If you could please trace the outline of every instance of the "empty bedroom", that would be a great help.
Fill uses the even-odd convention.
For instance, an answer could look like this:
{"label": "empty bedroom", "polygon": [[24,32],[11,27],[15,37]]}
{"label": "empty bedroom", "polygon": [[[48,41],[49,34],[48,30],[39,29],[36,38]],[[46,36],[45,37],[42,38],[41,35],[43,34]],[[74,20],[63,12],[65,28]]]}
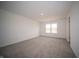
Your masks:
{"label": "empty bedroom", "polygon": [[78,58],[79,56],[79,1],[0,1],[0,58]]}

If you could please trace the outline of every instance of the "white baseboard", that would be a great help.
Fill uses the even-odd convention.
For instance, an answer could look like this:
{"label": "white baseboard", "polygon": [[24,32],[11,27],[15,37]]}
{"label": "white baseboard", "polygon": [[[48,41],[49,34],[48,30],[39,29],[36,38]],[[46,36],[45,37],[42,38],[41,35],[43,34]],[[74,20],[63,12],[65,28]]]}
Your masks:
{"label": "white baseboard", "polygon": [[56,38],[61,39],[65,39],[67,38],[58,37],[54,37],[42,35],[39,35],[45,37]]}
{"label": "white baseboard", "polygon": [[4,47],[7,46],[18,43],[26,40],[30,40],[30,39],[38,37],[39,35],[35,36],[32,36],[26,39],[21,40],[13,42],[11,42],[7,43],[7,42],[4,44],[0,45],[0,47]]}

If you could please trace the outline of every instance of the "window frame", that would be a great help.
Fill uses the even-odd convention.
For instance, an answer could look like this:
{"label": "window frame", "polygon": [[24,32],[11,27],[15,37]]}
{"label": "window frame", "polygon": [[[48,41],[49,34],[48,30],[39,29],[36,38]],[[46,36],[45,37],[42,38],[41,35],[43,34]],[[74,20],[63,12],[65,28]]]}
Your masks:
{"label": "window frame", "polygon": [[[58,30],[58,24],[56,23],[47,23],[50,24],[50,30],[49,34],[57,34],[58,32],[57,28]],[[55,24],[56,24],[56,30],[55,31],[57,32],[52,32],[52,25]],[[46,27],[47,24],[45,24],[45,33],[47,33],[46,30],[47,30]]]}
{"label": "window frame", "polygon": [[[45,32],[48,33],[51,33],[50,29],[51,31],[51,24],[46,24],[45,27]],[[48,29],[46,25],[50,25],[50,26]],[[49,28],[49,32],[48,31],[48,30]]]}

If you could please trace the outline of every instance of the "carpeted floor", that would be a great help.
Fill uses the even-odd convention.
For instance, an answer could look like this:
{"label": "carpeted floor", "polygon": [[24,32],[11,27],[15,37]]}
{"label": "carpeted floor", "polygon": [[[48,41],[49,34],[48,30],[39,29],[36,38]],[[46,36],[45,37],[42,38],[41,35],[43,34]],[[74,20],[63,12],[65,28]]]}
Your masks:
{"label": "carpeted floor", "polygon": [[4,57],[15,58],[13,57],[18,58],[24,58],[22,57],[27,58],[70,58],[75,57],[75,56],[71,48],[70,47],[68,42],[64,39],[60,39],[45,37],[38,37],[33,39],[27,40],[26,40],[22,42],[15,44],[4,47],[0,49],[1,53],[1,55],[3,55]]}

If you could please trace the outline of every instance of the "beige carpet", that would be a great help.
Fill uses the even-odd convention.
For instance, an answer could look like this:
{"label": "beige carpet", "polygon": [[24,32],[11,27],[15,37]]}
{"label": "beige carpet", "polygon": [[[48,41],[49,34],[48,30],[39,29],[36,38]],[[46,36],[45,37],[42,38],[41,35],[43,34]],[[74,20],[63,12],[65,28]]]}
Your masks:
{"label": "beige carpet", "polygon": [[71,48],[70,47],[68,42],[64,39],[57,39],[55,38],[43,37],[42,36],[40,37],[28,40],[26,40],[22,42],[8,46],[5,47],[0,49],[1,53],[1,55],[3,55],[5,57],[15,58],[13,57],[17,58],[24,58],[22,57],[27,58],[67,58],[71,57],[69,58],[75,57],[75,56]]}

